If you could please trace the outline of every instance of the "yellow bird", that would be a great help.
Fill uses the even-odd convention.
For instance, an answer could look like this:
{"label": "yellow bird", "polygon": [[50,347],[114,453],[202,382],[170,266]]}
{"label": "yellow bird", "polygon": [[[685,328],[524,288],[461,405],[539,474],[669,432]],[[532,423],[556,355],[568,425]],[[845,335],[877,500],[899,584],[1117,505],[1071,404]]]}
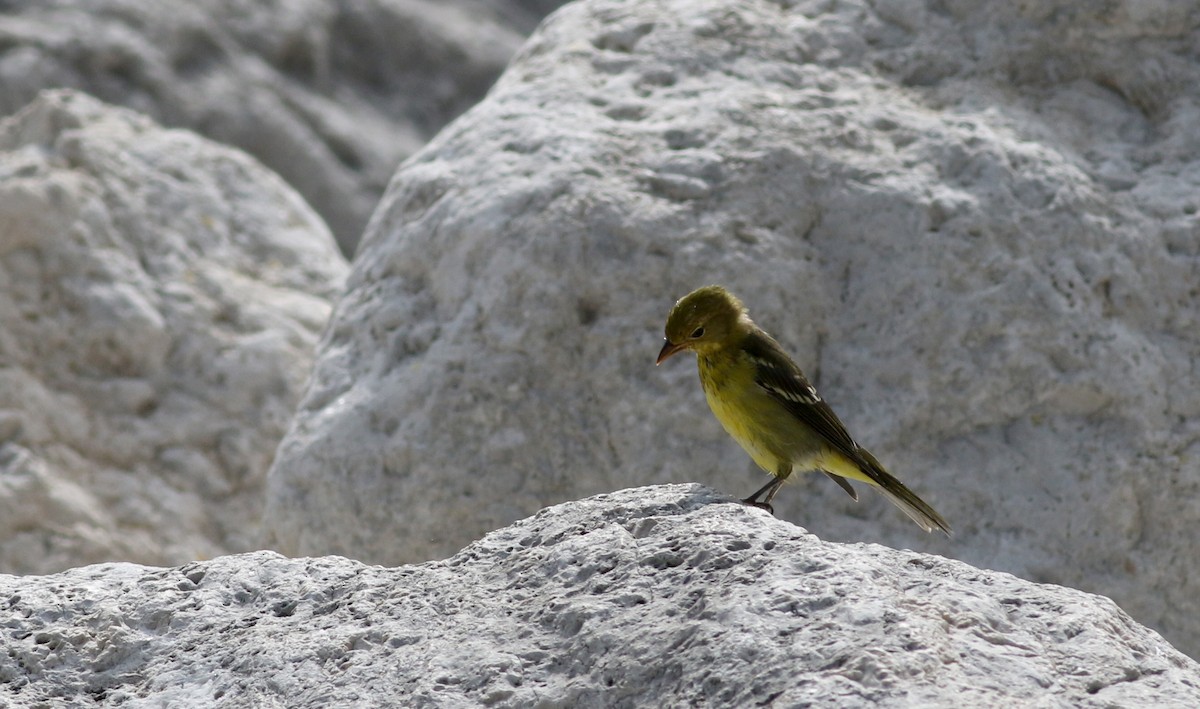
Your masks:
{"label": "yellow bird", "polygon": [[712,412],[727,431],[761,468],[776,477],[743,502],[774,512],[770,502],[794,470],[824,472],[857,501],[857,493],[848,480],[864,481],[878,490],[927,532],[937,529],[949,535],[951,530],[941,515],[882,467],[875,457],[851,438],[844,425],[778,343],[752,321],[741,301],[719,285],[696,289],[678,301],[670,312],[665,329],[665,341],[655,364],[687,349],[696,353],[701,383]]}

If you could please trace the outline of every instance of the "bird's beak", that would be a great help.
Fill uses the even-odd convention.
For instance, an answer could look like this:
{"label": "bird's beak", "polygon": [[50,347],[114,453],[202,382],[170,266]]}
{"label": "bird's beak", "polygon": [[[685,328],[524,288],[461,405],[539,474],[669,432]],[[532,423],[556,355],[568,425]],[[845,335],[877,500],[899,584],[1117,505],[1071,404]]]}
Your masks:
{"label": "bird's beak", "polygon": [[659,365],[667,359],[676,354],[684,349],[683,344],[672,344],[669,340],[665,340],[664,344],[658,355],[656,362],[656,366]]}

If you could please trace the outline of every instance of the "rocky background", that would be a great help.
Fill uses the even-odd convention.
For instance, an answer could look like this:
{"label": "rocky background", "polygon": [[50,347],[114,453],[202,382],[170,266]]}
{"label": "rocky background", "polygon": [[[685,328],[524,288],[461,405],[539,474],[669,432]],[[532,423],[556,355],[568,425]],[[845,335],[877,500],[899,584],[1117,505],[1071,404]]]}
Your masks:
{"label": "rocky background", "polygon": [[169,569],[112,563],[27,579],[0,576],[0,597],[7,599],[7,652],[0,655],[0,698],[16,705],[207,706],[620,707],[677,706],[960,707],[964,706],[1183,707],[1200,704],[1200,666],[1136,623],[1106,598],[977,569],[952,560],[873,545],[828,543],[762,511],[722,502],[722,495],[694,484],[627,490],[557,506],[489,535],[447,560],[397,568],[370,566],[337,556],[291,560],[269,552],[228,556]]}
{"label": "rocky background", "polygon": [[167,126],[182,127],[249,152],[293,186],[323,218],[346,253],[350,255],[397,164],[418,149],[446,123],[480,99],[536,23],[562,0],[202,0],[163,0],[145,4],[121,0],[16,0],[4,3],[0,18],[0,113],[14,113],[47,87],[70,87],[148,115]]}
{"label": "rocky background", "polygon": [[[0,572],[44,573],[112,558],[164,564],[260,547],[264,475],[305,385],[316,341],[347,273],[346,260],[330,245],[330,228],[345,253],[350,253],[396,164],[482,95],[541,16],[558,4],[541,0],[434,2],[45,2],[5,2],[0,17],[0,111],[9,115],[0,147],[0,447]],[[138,111],[140,117],[78,94],[38,92],[65,87]],[[202,139],[193,133],[245,150],[279,175],[238,151]]]}
{"label": "rocky background", "polygon": [[958,532],[952,540],[924,534],[874,494],[857,504],[822,476],[810,476],[782,492],[776,510],[826,539],[882,541],[1106,594],[1192,652],[1200,651],[1200,563],[1187,530],[1199,525],[1200,388],[1192,386],[1200,340],[1197,317],[1200,252],[1200,65],[1194,60],[1200,11],[1188,7],[1070,3],[1024,7],[997,4],[681,2],[583,2],[559,10],[526,44],[492,92],[403,166],[372,220],[317,359],[313,381],[270,473],[265,528],[274,547],[290,554],[338,553],[388,564],[450,555],[469,539],[551,502],[647,482],[699,480],[743,497],[764,481],[706,411],[692,365],[683,358],[651,366],[672,301],[697,286],[718,281],[744,296],[757,320],[788,347],[862,442],[945,515]]}
{"label": "rocky background", "polygon": [[[1200,521],[1200,388],[1194,386],[1200,299],[1200,9],[1172,3],[794,2],[581,0],[561,9],[524,40],[554,3],[209,1],[200,3],[11,2],[0,11],[0,96],[9,115],[0,131],[0,572],[45,573],[107,559],[166,565],[259,548],[393,565],[449,557],[469,542],[551,504],[646,483],[697,481],[741,497],[765,481],[707,412],[690,361],[652,367],[669,306],[696,285],[729,285],[799,361],[862,443],[949,519],[954,538],[930,537],[869,491],[857,505],[822,476],[806,476],[777,497],[778,516],[829,540],[881,542],[1106,595],[1189,654],[1200,653],[1200,567],[1189,533]],[[100,566],[53,583],[103,587],[117,599],[143,570]],[[315,563],[242,556],[225,563],[269,566],[296,583]],[[1128,676],[1162,675],[1142,663],[1153,634],[1139,635]],[[28,662],[0,677],[28,676]]]}
{"label": "rocky background", "polygon": [[80,564],[117,559],[169,564],[258,546],[265,472],[309,373],[313,348],[348,269],[322,220],[279,177],[239,151],[210,142],[190,132],[165,130],[146,118],[75,92],[46,93],[0,126],[0,460],[0,568],[9,573],[47,573]]}

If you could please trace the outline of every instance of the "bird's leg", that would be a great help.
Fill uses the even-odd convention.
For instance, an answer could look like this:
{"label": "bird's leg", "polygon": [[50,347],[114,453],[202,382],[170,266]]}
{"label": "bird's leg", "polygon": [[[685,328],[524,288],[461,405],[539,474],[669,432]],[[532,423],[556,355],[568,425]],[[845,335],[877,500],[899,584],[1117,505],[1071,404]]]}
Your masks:
{"label": "bird's leg", "polygon": [[763,502],[769,506],[773,498],[777,493],[790,474],[790,470],[782,473],[777,476],[776,483],[768,492]]}
{"label": "bird's leg", "polygon": [[[773,507],[770,503],[791,472],[791,468],[789,467],[776,473],[776,477],[764,486],[742,501],[745,504],[763,509],[774,515],[774,511]],[[765,493],[765,498],[761,502],[757,499]]]}

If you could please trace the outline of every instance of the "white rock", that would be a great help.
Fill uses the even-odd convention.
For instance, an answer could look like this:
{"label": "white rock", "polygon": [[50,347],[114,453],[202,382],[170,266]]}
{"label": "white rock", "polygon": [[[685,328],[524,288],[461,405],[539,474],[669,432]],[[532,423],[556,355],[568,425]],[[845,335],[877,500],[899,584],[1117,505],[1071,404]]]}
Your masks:
{"label": "white rock", "polygon": [[186,132],[160,128],[148,119],[73,92],[51,92],[0,125],[0,540],[0,570],[12,573],[49,572],[75,565],[115,559],[165,564],[255,548],[265,472],[308,375],[313,347],[348,268],[323,222],[283,181],[249,157]]}
{"label": "white rock", "polygon": [[778,512],[832,538],[911,545],[1024,576],[1105,593],[1189,652],[1200,653],[1200,558],[1192,553],[1200,427],[1200,388],[1194,387],[1200,210],[1200,69],[1190,49],[1194,13],[1184,4],[1041,3],[871,3],[589,0],[560,10],[532,37],[486,100],[448,128],[398,173],[368,232],[303,406],[272,472],[267,524],[281,550],[304,554],[335,552],[385,564],[447,555],[474,536],[555,501],[640,483],[695,480],[744,496],[765,481],[709,415],[688,361],[651,366],[670,304],[694,287],[718,281],[744,296],[757,320],[791,351],[861,442],[946,516],[959,532],[952,541],[926,536],[875,494],[856,504],[822,476],[808,476],[779,496]]}
{"label": "white rock", "polygon": [[447,561],[395,568],[369,566],[339,557],[287,559],[265,551],[164,569],[121,564],[93,566],[46,577],[0,577],[0,598],[7,598],[6,653],[0,654],[0,700],[27,707],[40,702],[93,703],[127,706],[349,706],[658,707],[665,706],[1012,707],[1183,707],[1200,705],[1200,666],[1128,617],[1110,599],[979,569],[941,557],[868,545],[827,543],[782,520],[726,500],[697,484],[626,490],[557,506],[487,536]]}
{"label": "white rock", "polygon": [[28,103],[41,89],[69,86],[146,114],[168,125],[184,127],[250,152],[289,181],[323,216],[347,252],[351,252],[397,163],[420,147],[439,127],[480,99],[549,2],[450,0],[272,0],[159,0],[143,3],[120,0],[20,0],[6,3],[0,25],[6,44],[0,59],[0,114],[6,115]]}

